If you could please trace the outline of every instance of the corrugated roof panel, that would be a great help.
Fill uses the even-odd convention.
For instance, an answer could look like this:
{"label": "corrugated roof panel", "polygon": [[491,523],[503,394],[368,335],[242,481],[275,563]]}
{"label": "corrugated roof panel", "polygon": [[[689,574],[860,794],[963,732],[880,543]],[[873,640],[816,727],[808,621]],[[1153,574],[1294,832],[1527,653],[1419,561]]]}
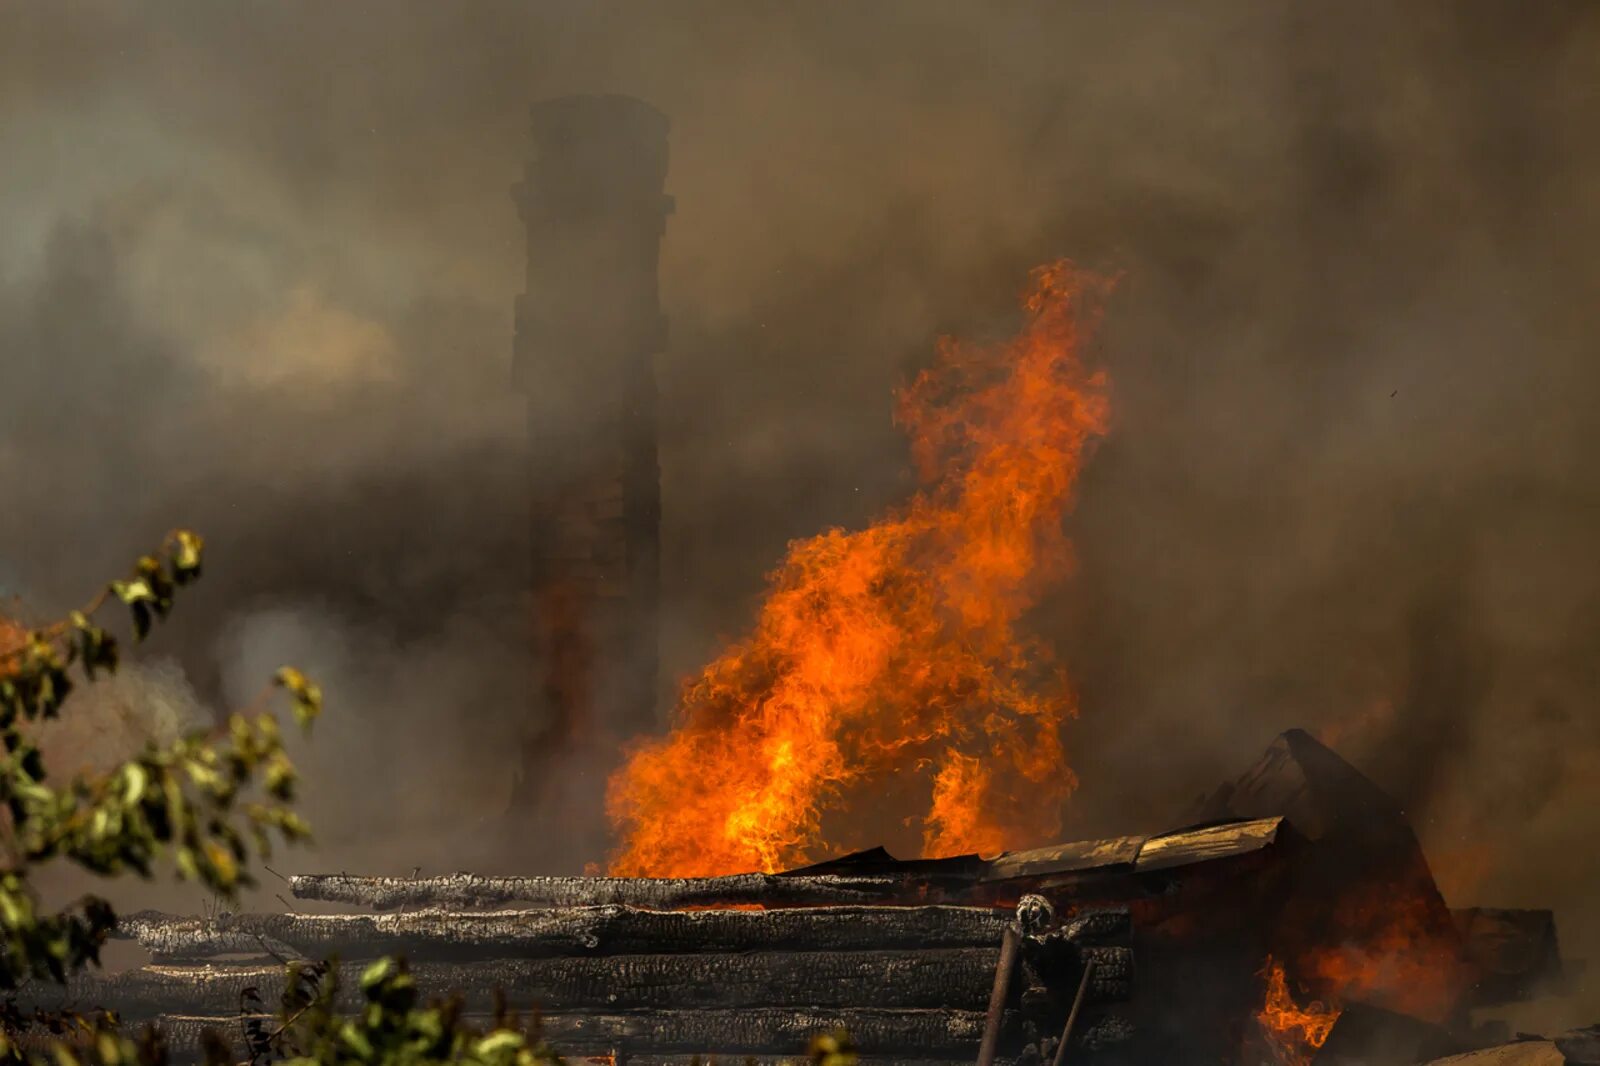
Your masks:
{"label": "corrugated roof panel", "polygon": [[1281,817],[1262,819],[1211,826],[1151,838],[1144,843],[1135,862],[1135,871],[1145,872],[1257,852],[1274,844],[1284,823]]}

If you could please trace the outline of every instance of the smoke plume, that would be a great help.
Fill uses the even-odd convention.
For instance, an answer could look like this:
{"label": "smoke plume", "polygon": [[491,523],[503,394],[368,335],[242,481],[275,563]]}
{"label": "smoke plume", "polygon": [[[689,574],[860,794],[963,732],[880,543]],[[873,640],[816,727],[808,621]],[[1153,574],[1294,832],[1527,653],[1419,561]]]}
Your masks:
{"label": "smoke plume", "polygon": [[475,852],[462,842],[497,811],[530,710],[523,640],[527,477],[519,400],[507,390],[512,300],[521,287],[522,234],[507,190],[521,170],[529,102],[574,91],[636,94],[673,119],[663,294],[673,332],[658,365],[662,392],[664,676],[684,677],[748,624],[762,578],[792,538],[862,522],[909,488],[905,447],[889,420],[891,389],[927,361],[935,334],[1004,332],[1028,268],[1061,255],[1123,274],[1100,354],[1118,386],[1114,433],[1086,472],[1073,528],[1078,573],[1029,623],[1056,643],[1080,689],[1068,746],[1082,785],[1066,815],[1071,834],[1158,829],[1289,725],[1344,732],[1344,752],[1404,799],[1455,903],[1556,906],[1570,954],[1594,954],[1600,675],[1600,485],[1596,478],[1600,256],[1600,95],[1594,90],[1600,7],[1506,2],[1085,5],[894,0],[866,5],[522,2],[217,5],[195,1],[154,9],[95,3],[8,6],[0,16],[0,136],[9,172],[0,211],[1,584],[42,610],[71,604],[175,523],[202,529],[213,545],[212,572],[157,642],[207,706],[225,706],[287,656],[326,675],[331,718],[310,749],[322,864],[400,870],[524,862],[517,833]]}

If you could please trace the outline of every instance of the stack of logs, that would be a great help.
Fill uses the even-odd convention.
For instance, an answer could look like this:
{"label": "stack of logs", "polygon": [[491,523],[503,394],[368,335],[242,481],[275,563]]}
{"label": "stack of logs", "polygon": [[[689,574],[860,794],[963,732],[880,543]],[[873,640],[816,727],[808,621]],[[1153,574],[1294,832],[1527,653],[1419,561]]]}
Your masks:
{"label": "stack of logs", "polygon": [[[539,1010],[543,1034],[561,1053],[666,1063],[695,1056],[796,1058],[816,1032],[846,1029],[868,1060],[971,1062],[980,1041],[1008,925],[1020,931],[1020,959],[1000,1016],[1004,1055],[1050,1053],[1087,967],[1090,974],[1075,1043],[1094,1050],[1125,1040],[1132,1027],[1115,1006],[1130,996],[1133,968],[1127,910],[1090,910],[1060,921],[1040,897],[1027,899],[1022,922],[1015,908],[942,904],[902,905],[839,902],[880,891],[885,879],[820,876],[689,880],[486,879],[464,876],[408,881],[294,878],[294,892],[303,899],[425,904],[425,909],[383,914],[240,914],[198,919],[143,913],[123,919],[119,931],[147,948],[153,961],[140,969],[80,981],[67,991],[75,1005],[113,1007],[126,1019],[158,1022],[174,1048],[198,1047],[202,1030],[238,1035],[253,1017],[240,998],[247,987],[271,1004],[282,994],[287,960],[337,958],[350,967],[388,954],[405,957],[422,990],[462,993],[468,1014],[490,1014],[497,992],[515,1007]],[[482,911],[468,907],[531,899],[556,906]],[[344,1007],[355,1007],[360,992],[345,981],[340,992]],[[572,905],[573,893],[617,901]]]}
{"label": "stack of logs", "polygon": [[[209,921],[136,916],[124,928],[152,951],[153,964],[76,991],[117,1006],[127,1017],[158,1021],[177,1046],[194,1045],[203,1028],[240,1032],[240,991],[254,987],[269,1003],[283,991],[284,959],[337,956],[350,961],[402,953],[422,989],[464,993],[468,1013],[489,1013],[497,990],[519,1008],[539,1007],[544,1035],[566,1055],[623,1055],[629,1060],[667,1061],[690,1055],[798,1056],[814,1032],[845,1028],[868,1055],[897,1060],[971,1060],[981,1033],[1008,913],[987,908],[862,908],[858,906],[772,911],[649,911],[619,905],[549,910],[391,914],[239,916]],[[1126,915],[1102,911],[1024,937],[1021,991],[1031,1016],[1060,1025],[1053,989],[1074,989],[1086,958],[1096,961],[1088,994],[1097,1019],[1082,1028],[1089,1047],[1122,1037],[1125,1024],[1102,1006],[1129,997],[1131,951],[1111,942],[1126,937]],[[340,994],[354,1008],[359,992],[345,983]],[[1021,1032],[1022,1018],[1008,1018],[1008,1028]]]}
{"label": "stack of logs", "polygon": [[[1160,835],[1080,842],[998,856],[897,862],[879,848],[792,872],[697,879],[306,876],[291,878],[292,894],[312,904],[360,909],[357,913],[227,914],[201,920],[145,912],[121,920],[119,932],[150,951],[150,964],[127,972],[81,978],[65,990],[66,1002],[81,1011],[104,1006],[132,1022],[159,1022],[176,1052],[197,1048],[207,1028],[237,1042],[260,1010],[281,997],[287,961],[337,958],[348,970],[381,956],[402,956],[427,995],[461,994],[467,1013],[489,1016],[499,994],[517,1011],[540,1013],[543,1034],[561,1054],[664,1064],[703,1058],[798,1059],[817,1033],[847,1029],[867,1062],[970,1063],[984,1053],[1020,1066],[1058,1061],[1059,1033],[1071,1031],[1064,1058],[1074,1064],[1239,1062],[1263,1002],[1263,959],[1288,957],[1310,937],[1340,939],[1337,904],[1352,892],[1407,893],[1456,946],[1476,975],[1463,1009],[1532,995],[1561,968],[1549,913],[1446,909],[1401,811],[1347,763],[1303,733],[1290,731],[1246,774],[1205,800],[1192,827]],[[1361,1019],[1392,1017],[1380,999],[1348,1008],[1326,1050],[1354,1039]],[[344,1007],[355,1006],[359,991],[346,983]]]}

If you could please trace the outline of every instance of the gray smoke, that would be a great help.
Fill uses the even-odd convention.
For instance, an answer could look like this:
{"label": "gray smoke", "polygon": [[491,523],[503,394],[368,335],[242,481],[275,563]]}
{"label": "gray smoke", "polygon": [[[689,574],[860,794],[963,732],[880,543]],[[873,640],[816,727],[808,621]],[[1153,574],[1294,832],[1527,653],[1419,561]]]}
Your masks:
{"label": "gray smoke", "polygon": [[[628,92],[672,117],[671,218],[662,270],[672,346],[661,358],[666,674],[681,677],[742,626],[784,542],[831,524],[858,525],[907,489],[903,447],[889,421],[889,390],[926,357],[936,333],[1004,330],[1028,267],[1061,254],[1125,274],[1100,349],[1116,385],[1117,430],[1087,473],[1076,519],[1080,572],[1035,617],[1071,666],[1084,710],[1069,739],[1083,784],[1068,818],[1073,833],[1153,829],[1249,761],[1281,727],[1348,728],[1347,752],[1405,800],[1446,884],[1464,902],[1556,906],[1573,954],[1600,949],[1593,896],[1600,592],[1595,566],[1600,241],[1598,7],[1582,3],[976,4],[899,0],[863,5],[545,3],[8,6],[0,18],[0,139],[8,166],[0,245],[0,476],[13,505],[0,516],[0,586],[64,606],[176,522],[201,528],[215,545],[213,573],[156,648],[181,660],[201,697],[219,706],[288,654],[324,670],[334,717],[313,744],[324,864],[438,868],[465,860],[456,828],[492,816],[509,766],[505,740],[525,724],[520,629],[527,466],[506,377],[523,242],[507,189],[519,175],[528,102],[574,91]],[[518,865],[515,840],[493,857]]]}

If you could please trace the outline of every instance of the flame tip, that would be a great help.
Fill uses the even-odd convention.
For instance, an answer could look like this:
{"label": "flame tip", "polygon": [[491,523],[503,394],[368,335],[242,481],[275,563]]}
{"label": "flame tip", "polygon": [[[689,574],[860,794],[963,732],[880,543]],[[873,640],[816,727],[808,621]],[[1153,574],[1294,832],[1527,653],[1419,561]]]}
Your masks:
{"label": "flame tip", "polygon": [[682,692],[670,736],[635,749],[611,782],[609,812],[624,838],[611,872],[685,876],[802,866],[822,849],[824,819],[849,805],[852,791],[902,775],[927,781],[928,806],[919,820],[885,809],[883,827],[920,820],[925,856],[1004,851],[1058,831],[1060,806],[1077,786],[1058,735],[1062,721],[1077,714],[1068,680],[1041,643],[1019,634],[1017,624],[1043,585],[1071,572],[1071,550],[1061,522],[1072,506],[1078,471],[1109,422],[1108,374],[1084,364],[1080,350],[1097,317],[1092,304],[1109,284],[1063,258],[1032,270],[1022,331],[1011,340],[981,345],[940,337],[933,362],[896,392],[893,418],[907,433],[923,489],[863,530],[832,528],[789,545],[748,637],[728,645]]}

